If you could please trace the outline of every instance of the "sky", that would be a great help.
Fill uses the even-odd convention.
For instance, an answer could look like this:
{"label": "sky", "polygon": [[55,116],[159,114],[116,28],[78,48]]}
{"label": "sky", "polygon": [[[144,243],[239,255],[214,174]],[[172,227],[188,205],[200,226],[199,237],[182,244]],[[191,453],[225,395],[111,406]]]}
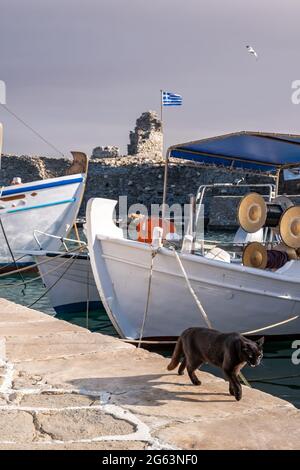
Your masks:
{"label": "sky", "polygon": [[[8,107],[66,155],[72,150],[81,150],[90,154],[93,148],[100,145],[118,145],[124,153],[137,117],[143,112],[149,110],[160,112],[160,89],[181,94],[183,98],[183,107],[164,108],[164,132],[165,146],[173,144],[239,130],[257,130],[275,132],[300,133],[300,105],[292,104],[292,82],[300,79],[300,4],[297,0],[125,0],[0,0],[0,80],[5,81]],[[0,120],[4,127],[4,140],[3,153],[57,156],[59,155],[0,107]],[[259,53],[259,61],[248,54],[246,48],[249,43]]]}

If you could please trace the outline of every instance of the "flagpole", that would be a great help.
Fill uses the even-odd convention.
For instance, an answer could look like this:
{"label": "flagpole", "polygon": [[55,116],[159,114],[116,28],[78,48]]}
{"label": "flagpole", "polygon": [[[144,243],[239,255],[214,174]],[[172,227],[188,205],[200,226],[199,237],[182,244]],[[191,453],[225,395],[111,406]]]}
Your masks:
{"label": "flagpole", "polygon": [[[163,190],[162,213],[162,219],[165,220],[166,210],[167,196],[168,174],[168,169],[169,159],[172,147],[168,147],[170,148],[166,152],[165,160],[164,179],[163,186]],[[166,92],[166,105],[173,105],[177,106],[182,104],[182,99],[181,95]],[[163,90],[160,90],[161,94],[161,114],[162,136],[162,141],[164,136],[163,131]],[[163,146],[163,141],[162,144]]]}
{"label": "flagpole", "polygon": [[[168,153],[167,151],[165,158],[164,178],[163,187],[163,191],[162,212],[162,220],[164,220],[166,211],[165,209],[167,194],[167,189],[168,169]],[[162,155],[164,155],[164,137],[163,116],[163,91],[161,88],[160,93],[160,109],[161,113],[160,114],[162,130]]]}
{"label": "flagpole", "polygon": [[162,140],[162,156],[164,153],[164,136],[163,119],[163,91],[161,88],[160,93],[160,118],[161,122]]}

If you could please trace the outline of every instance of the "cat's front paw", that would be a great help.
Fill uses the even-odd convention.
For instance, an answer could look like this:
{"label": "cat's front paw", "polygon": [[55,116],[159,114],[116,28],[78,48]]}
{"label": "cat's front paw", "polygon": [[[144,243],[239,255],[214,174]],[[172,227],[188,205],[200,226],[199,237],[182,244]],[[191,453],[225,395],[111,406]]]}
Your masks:
{"label": "cat's front paw", "polygon": [[195,376],[192,381],[193,385],[200,386],[201,385],[201,381],[197,378]]}
{"label": "cat's front paw", "polygon": [[241,400],[242,396],[242,391],[239,391],[234,394],[236,400],[239,401]]}

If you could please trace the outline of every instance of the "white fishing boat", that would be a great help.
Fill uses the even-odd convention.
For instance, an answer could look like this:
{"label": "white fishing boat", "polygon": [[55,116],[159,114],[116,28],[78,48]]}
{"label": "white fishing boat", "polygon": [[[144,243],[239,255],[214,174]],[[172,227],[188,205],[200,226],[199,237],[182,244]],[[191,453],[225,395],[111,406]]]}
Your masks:
{"label": "white fishing boat", "polygon": [[39,271],[46,289],[46,293],[54,310],[59,314],[65,314],[95,310],[101,308],[101,302],[91,269],[89,257],[86,252],[57,252],[35,251],[30,253],[33,257],[38,266]]}
{"label": "white fishing boat", "polygon": [[[277,269],[261,269],[245,265],[241,258],[234,256],[224,250],[212,251],[197,247],[193,241],[188,249],[190,234],[185,235],[181,249],[175,248],[169,243],[165,246],[158,229],[151,244],[125,238],[124,231],[115,225],[113,214],[117,201],[97,198],[88,201],[86,230],[93,274],[103,304],[110,319],[121,336],[127,338],[158,338],[177,337],[186,327],[211,325],[222,331],[236,331],[251,334],[279,335],[300,334],[300,289],[300,261],[293,258]],[[243,132],[170,147],[167,153],[166,166],[170,157],[197,161],[201,163],[217,165],[229,168],[243,168],[249,171],[262,171],[275,176],[275,194],[271,194],[271,199],[277,196],[279,177],[283,169],[290,169],[300,164],[300,136],[281,135]],[[291,238],[299,242],[299,230],[300,220],[299,212],[290,220]],[[258,206],[252,204],[248,212],[250,223],[256,218]],[[196,200],[201,202],[206,188],[201,187]],[[167,179],[165,172],[164,199],[165,204]],[[253,266],[259,258],[255,253]],[[239,245],[240,250],[245,249]]]}
{"label": "white fishing boat", "polygon": [[[61,237],[66,237],[74,225],[81,203],[85,188],[87,165],[86,155],[80,152],[72,152],[74,161],[66,176],[59,177],[2,187],[0,191],[0,266],[14,264],[18,257],[14,254],[21,250],[27,252],[39,247],[48,250],[58,250],[61,244]],[[31,262],[30,258],[23,256],[17,263],[21,264]],[[0,125],[0,155],[2,146],[2,129]],[[55,239],[46,234],[56,235]]]}

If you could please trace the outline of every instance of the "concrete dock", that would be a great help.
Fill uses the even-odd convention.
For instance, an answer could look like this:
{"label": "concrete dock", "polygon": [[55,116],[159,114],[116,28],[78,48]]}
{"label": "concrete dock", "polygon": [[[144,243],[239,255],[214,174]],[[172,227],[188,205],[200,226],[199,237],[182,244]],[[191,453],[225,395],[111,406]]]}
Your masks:
{"label": "concrete dock", "polygon": [[228,383],[205,372],[198,373],[203,385],[199,387],[193,386],[186,375],[180,376],[166,370],[168,360],[156,354],[140,349],[114,338],[94,333],[0,298],[0,449],[231,449],[300,449],[300,411],[290,404],[280,399],[256,390],[243,387],[243,399],[237,403],[228,393]]}

